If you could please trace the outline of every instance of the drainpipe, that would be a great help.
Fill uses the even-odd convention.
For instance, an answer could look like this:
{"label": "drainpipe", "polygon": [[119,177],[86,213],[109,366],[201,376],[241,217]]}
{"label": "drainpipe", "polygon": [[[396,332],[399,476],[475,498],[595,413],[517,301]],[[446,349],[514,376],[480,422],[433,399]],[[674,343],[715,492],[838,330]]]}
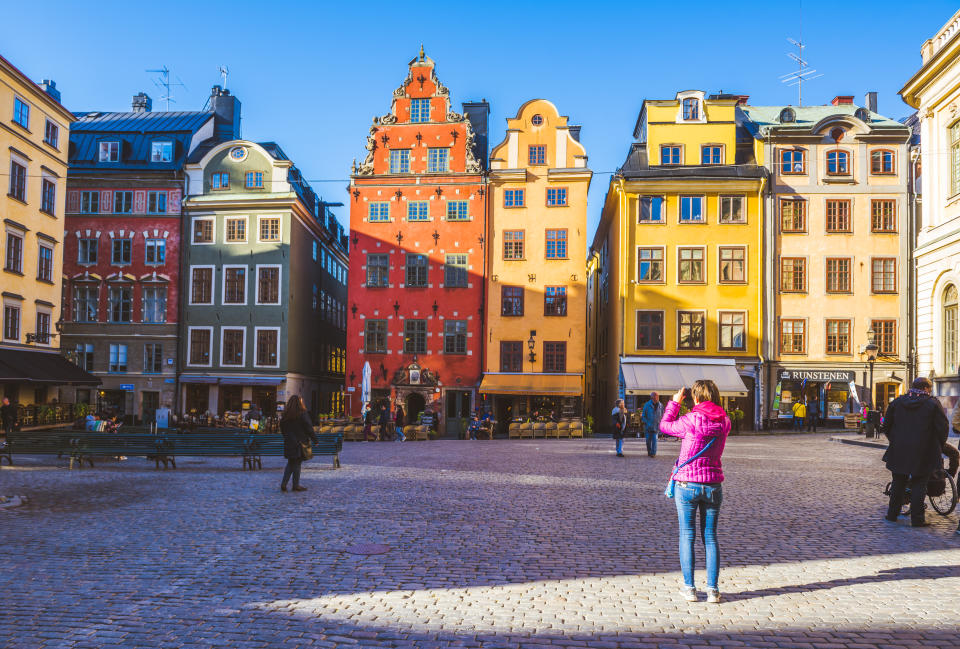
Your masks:
{"label": "drainpipe", "polygon": [[626,265],[623,252],[627,250],[626,243],[626,223],[628,219],[627,203],[624,178],[622,176],[618,179],[619,201],[619,229],[620,233],[618,245],[618,255],[620,259],[618,266],[618,295],[620,302],[620,332],[618,350],[616,361],[616,372],[617,398],[619,398],[620,357],[624,354],[625,324],[627,315],[625,311],[626,295],[626,282],[625,271]]}
{"label": "drainpipe", "polygon": [[[755,394],[757,407],[755,407],[755,425],[760,429],[765,409],[765,392],[763,388],[765,382],[763,376],[766,363],[763,349],[767,336],[764,336],[764,340],[758,342],[758,354],[759,360],[756,378]],[[761,272],[766,273],[768,264],[764,263],[765,255],[765,234],[768,230],[761,221],[758,233],[759,254],[758,258],[761,262]],[[764,303],[765,305],[767,282],[761,282],[761,288],[758,292],[758,321],[763,328],[765,320]],[[760,189],[758,193],[763,208],[762,212],[765,220],[768,212],[765,207],[766,199],[765,193],[769,193],[771,186],[767,186],[767,177],[762,177]]]}
{"label": "drainpipe", "polygon": [[[488,226],[489,195],[492,187],[489,182],[489,169],[483,177],[481,186],[484,187],[483,204],[483,231],[482,236],[484,242],[482,248],[483,257],[482,266],[482,282],[480,322],[481,329],[480,334],[481,347],[480,347],[481,381],[485,370],[486,351],[488,342],[487,337],[487,322],[486,305],[488,288],[487,265],[487,257],[490,245]],[[477,394],[479,399],[479,386],[477,386]]]}
{"label": "drainpipe", "polygon": [[[186,292],[189,288],[189,282],[178,281],[177,352],[175,356],[174,375],[175,382],[173,410],[178,419],[178,423],[182,423],[181,405],[185,410],[185,404],[181,404],[181,393],[180,374],[182,354],[186,352],[185,346],[189,344],[185,339]],[[180,206],[181,212],[180,216],[179,263],[180,276],[187,272],[186,262],[187,246],[184,242],[190,237],[187,232],[186,213],[183,205],[188,196],[189,176],[182,171],[182,190]]]}

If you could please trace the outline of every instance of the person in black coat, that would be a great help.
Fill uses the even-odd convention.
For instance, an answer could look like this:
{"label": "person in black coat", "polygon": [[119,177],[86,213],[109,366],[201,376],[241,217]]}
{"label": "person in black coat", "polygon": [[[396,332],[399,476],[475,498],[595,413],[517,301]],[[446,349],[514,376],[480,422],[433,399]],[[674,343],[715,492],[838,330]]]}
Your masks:
{"label": "person in black coat", "polygon": [[947,439],[948,431],[947,417],[939,401],[931,395],[932,382],[924,377],[917,377],[908,393],[892,401],[887,409],[881,429],[890,442],[883,458],[892,474],[892,483],[886,520],[896,522],[902,506],[906,487],[909,482],[911,493],[911,525],[917,527],[926,526],[924,502],[926,495],[928,482],[934,472],[942,468],[942,448]]}
{"label": "person in black coat", "polygon": [[293,395],[288,399],[280,425],[280,429],[284,439],[284,456],[287,460],[281,483],[280,490],[286,492],[289,479],[293,479],[292,491],[305,491],[306,487],[300,486],[301,463],[312,456],[311,443],[318,441],[302,399],[299,395]]}
{"label": "person in black coat", "polygon": [[616,441],[616,455],[619,457],[624,457],[623,450],[623,439],[626,433],[627,422],[626,409],[624,400],[617,400],[617,404],[611,413],[613,429],[613,437]]}

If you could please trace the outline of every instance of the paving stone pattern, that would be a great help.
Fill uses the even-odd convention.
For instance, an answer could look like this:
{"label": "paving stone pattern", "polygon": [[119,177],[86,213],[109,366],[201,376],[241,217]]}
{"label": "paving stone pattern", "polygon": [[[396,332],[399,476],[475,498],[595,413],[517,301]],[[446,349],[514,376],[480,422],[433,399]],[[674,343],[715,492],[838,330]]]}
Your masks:
{"label": "paving stone pattern", "polygon": [[[157,471],[144,459],[99,462],[96,468],[70,471],[52,458],[30,458],[0,470],[0,493],[26,495],[26,505],[0,513],[0,648],[198,647],[275,648],[312,647],[654,648],[757,647],[792,649],[908,649],[960,647],[960,537],[954,534],[958,517],[927,513],[932,527],[919,529],[883,523],[885,474],[876,449],[839,444],[822,435],[731,438],[723,459],[727,476],[720,526],[723,604],[685,603],[679,596],[676,508],[661,494],[679,445],[662,441],[660,457],[647,458],[639,440],[628,440],[624,459],[614,457],[612,440],[445,441],[410,443],[347,443],[340,471],[321,458],[307,463],[303,479],[307,493],[280,493],[278,487],[283,460],[265,457],[263,472],[243,472],[237,459],[183,460],[176,471]],[[355,555],[345,550],[361,543],[382,543],[392,548],[384,555]]]}

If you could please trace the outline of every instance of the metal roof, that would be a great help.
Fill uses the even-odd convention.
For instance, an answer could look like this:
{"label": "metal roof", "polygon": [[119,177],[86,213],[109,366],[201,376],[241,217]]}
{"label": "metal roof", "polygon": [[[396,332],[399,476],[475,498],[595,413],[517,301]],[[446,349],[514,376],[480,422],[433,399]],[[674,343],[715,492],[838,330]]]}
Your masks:
{"label": "metal roof", "polygon": [[212,111],[182,111],[180,112],[93,112],[73,113],[78,118],[71,126],[71,132],[123,132],[146,133],[194,132],[215,115]]}
{"label": "metal roof", "polygon": [[[767,129],[772,127],[801,129],[810,128],[824,119],[835,115],[854,116],[857,111],[862,109],[869,114],[871,127],[879,127],[886,128],[893,127],[902,128],[903,124],[862,107],[852,104],[841,104],[839,105],[796,106],[761,106],[743,105],[739,107],[749,119],[762,129]],[[786,108],[791,108],[794,112],[796,117],[794,122],[780,122],[781,111]]]}
{"label": "metal roof", "polygon": [[766,168],[755,164],[697,165],[687,165],[669,166],[663,165],[653,166],[649,165],[645,142],[634,142],[631,146],[628,156],[619,172],[624,178],[657,178],[664,179],[675,178],[679,179],[758,178],[764,177],[767,173]]}

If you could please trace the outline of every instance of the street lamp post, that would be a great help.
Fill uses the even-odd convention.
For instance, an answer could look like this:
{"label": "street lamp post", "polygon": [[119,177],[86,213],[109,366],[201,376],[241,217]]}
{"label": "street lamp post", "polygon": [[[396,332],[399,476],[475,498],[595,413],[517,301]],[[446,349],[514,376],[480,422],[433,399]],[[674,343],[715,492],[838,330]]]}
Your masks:
{"label": "street lamp post", "polygon": [[878,418],[875,413],[874,376],[874,365],[879,352],[879,347],[876,345],[875,338],[876,333],[872,327],[867,332],[868,343],[864,348],[869,368],[869,408],[867,418],[866,436],[871,437],[875,436],[875,425]]}

